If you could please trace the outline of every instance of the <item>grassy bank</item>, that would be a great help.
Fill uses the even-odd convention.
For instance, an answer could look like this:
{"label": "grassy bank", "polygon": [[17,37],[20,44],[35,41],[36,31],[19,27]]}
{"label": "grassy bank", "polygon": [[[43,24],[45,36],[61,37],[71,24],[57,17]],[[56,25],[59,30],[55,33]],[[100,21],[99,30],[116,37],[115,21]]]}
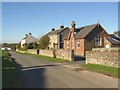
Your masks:
{"label": "grassy bank", "polygon": [[42,55],[33,55],[39,58],[43,59],[54,62],[58,63],[62,63],[69,62],[68,60],[56,58],[51,57]]}
{"label": "grassy bank", "polygon": [[35,54],[25,53],[17,52],[17,53],[29,55],[39,58],[43,59],[44,60],[50,61],[56,63],[62,63],[69,62],[69,60],[62,59],[50,57],[51,56],[39,55]]}
{"label": "grassy bank", "polygon": [[21,87],[21,85],[18,75],[14,66],[11,58],[10,57],[8,52],[6,51],[2,51],[2,88],[17,88]]}
{"label": "grassy bank", "polygon": [[83,67],[82,68],[87,70],[100,73],[113,77],[120,78],[120,74],[117,72],[120,71],[120,68],[112,67],[105,66],[96,64],[85,64],[81,66]]}

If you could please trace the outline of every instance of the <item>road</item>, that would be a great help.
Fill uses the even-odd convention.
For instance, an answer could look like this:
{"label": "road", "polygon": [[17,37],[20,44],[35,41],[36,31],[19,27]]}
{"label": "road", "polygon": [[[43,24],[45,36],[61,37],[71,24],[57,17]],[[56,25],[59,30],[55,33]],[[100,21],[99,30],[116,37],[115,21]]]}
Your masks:
{"label": "road", "polygon": [[118,79],[107,76],[100,74],[88,71],[83,70],[79,71],[75,71],[75,68],[71,65],[67,65],[57,64],[44,60],[43,60],[39,58],[28,55],[21,54],[11,51],[10,53],[12,58],[13,58],[15,64],[20,78],[22,82],[22,88],[118,88]]}

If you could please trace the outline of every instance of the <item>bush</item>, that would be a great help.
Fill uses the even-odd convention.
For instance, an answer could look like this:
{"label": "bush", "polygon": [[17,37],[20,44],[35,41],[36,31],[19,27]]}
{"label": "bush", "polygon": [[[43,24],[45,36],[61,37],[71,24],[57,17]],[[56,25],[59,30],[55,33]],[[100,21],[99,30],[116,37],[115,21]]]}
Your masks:
{"label": "bush", "polygon": [[22,48],[21,47],[17,50],[22,51],[27,51],[27,48],[26,47]]}
{"label": "bush", "polygon": [[40,39],[39,43],[40,43],[38,47],[38,49],[44,49],[48,48],[49,43],[50,39],[47,35],[45,35],[41,38]]}

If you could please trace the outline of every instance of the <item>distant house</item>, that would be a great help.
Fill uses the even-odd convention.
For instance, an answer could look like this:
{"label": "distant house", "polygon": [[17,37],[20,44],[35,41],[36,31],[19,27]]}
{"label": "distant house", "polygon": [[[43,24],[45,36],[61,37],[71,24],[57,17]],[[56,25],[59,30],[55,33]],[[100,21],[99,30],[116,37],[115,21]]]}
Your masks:
{"label": "distant house", "polygon": [[25,34],[25,36],[20,42],[22,48],[26,45],[24,44],[29,44],[35,42],[37,42],[39,40],[31,35],[33,34],[31,33],[27,34]]}
{"label": "distant house", "polygon": [[68,34],[70,29],[68,27],[64,28],[63,24],[61,27],[60,25],[60,28],[56,30],[54,28],[49,32],[45,35],[48,35],[49,39],[50,37],[49,49],[55,49],[53,48],[59,49],[63,49],[63,45],[64,41],[63,43],[64,38],[66,35],[67,34]]}
{"label": "distant house", "polygon": [[71,49],[69,50],[74,50],[75,55],[79,55],[84,56],[86,51],[89,51],[93,49],[91,48],[105,47],[118,46],[118,45],[120,42],[119,40],[120,38],[116,36],[112,36],[107,33],[105,29],[104,29],[100,23],[89,25],[77,28],[76,29],[76,25],[75,21],[72,21],[72,25],[71,23],[72,26],[70,30],[68,36],[67,34],[65,39],[64,37],[64,49],[66,50]]}
{"label": "distant house", "polygon": [[116,36],[118,35],[113,34],[109,34],[110,37],[107,37],[106,40],[106,48],[113,47],[115,47],[118,46],[116,47],[120,46],[120,37]]}

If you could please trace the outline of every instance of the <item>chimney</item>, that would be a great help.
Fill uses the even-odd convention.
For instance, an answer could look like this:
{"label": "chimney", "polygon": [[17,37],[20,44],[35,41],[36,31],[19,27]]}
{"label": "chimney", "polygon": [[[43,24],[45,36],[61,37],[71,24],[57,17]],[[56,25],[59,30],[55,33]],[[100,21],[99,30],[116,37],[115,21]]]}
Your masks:
{"label": "chimney", "polygon": [[61,24],[60,29],[63,30],[64,28],[63,24],[62,26]]}
{"label": "chimney", "polygon": [[72,25],[71,23],[73,29],[75,29],[75,25],[76,25],[75,21],[72,21]]}
{"label": "chimney", "polygon": [[100,21],[98,19],[98,28],[100,25]]}
{"label": "chimney", "polygon": [[52,31],[55,31],[54,27],[53,29],[52,27]]}
{"label": "chimney", "polygon": [[29,36],[33,35],[31,34],[33,33],[29,33]]}
{"label": "chimney", "polygon": [[28,37],[28,34],[25,34],[25,37]]}

